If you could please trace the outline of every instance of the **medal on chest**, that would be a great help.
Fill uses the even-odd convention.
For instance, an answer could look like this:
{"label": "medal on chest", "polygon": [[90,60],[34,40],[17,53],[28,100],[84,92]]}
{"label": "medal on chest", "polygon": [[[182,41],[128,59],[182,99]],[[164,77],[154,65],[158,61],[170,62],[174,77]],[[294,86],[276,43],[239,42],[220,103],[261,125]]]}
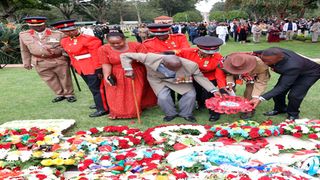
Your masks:
{"label": "medal on chest", "polygon": [[176,47],[176,45],[174,41],[172,41],[171,44],[175,49]]}
{"label": "medal on chest", "polygon": [[73,42],[74,45],[78,44],[77,43],[77,39],[74,39]]}
{"label": "medal on chest", "polygon": [[206,67],[208,66],[209,62],[207,59],[205,62],[204,60],[203,66]]}

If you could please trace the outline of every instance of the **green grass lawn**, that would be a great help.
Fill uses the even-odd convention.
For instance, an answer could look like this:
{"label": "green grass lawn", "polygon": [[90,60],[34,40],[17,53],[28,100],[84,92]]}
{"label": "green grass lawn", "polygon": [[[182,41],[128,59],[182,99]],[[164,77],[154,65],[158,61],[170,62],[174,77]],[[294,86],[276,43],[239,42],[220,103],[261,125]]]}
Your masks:
{"label": "green grass lawn", "polygon": [[[82,79],[78,76],[82,89],[81,93],[77,90],[75,91],[78,101],[74,103],[69,103],[65,101],[57,103],[50,103],[54,96],[51,91],[44,82],[40,79],[35,70],[28,71],[21,68],[5,68],[0,71],[0,123],[16,120],[47,119],[75,119],[77,124],[66,133],[69,135],[78,130],[86,130],[92,127],[97,127],[109,125],[126,125],[143,129],[165,123],[162,120],[163,114],[158,107],[143,111],[142,118],[143,124],[131,123],[133,120],[109,120],[106,116],[98,118],[89,118],[88,115],[92,112],[88,107],[93,104],[92,97],[87,87]],[[221,47],[221,52],[224,56],[231,52],[244,51],[250,51],[262,49],[275,46],[286,48],[296,51],[304,55],[312,57],[320,57],[319,48],[320,50],[320,43],[314,44],[295,41],[270,44],[265,42],[258,44],[249,43],[245,44],[239,44],[232,41]],[[320,98],[320,86],[319,82],[312,87],[302,104],[301,109],[301,117],[306,118],[320,118],[319,106]],[[261,104],[258,108],[255,116],[253,120],[261,122],[267,119],[262,113],[273,108],[273,100]],[[208,110],[203,110],[194,112],[199,124],[213,124],[208,121]],[[239,115],[222,115],[220,120],[215,123],[231,122],[239,119]],[[278,75],[273,73],[268,89],[271,89],[277,81]],[[272,118],[275,122],[280,122],[284,120],[287,115],[280,115]],[[171,122],[171,124],[182,123],[187,123],[182,118],[178,118]],[[238,88],[237,94],[241,95],[243,91],[244,86]]]}

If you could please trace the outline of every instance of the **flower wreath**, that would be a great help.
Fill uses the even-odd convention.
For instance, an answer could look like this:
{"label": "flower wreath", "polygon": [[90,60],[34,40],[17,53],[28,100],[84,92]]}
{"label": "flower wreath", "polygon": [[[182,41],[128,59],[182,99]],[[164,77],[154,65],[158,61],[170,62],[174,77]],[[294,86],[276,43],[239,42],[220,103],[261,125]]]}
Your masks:
{"label": "flower wreath", "polygon": [[188,147],[190,147],[201,144],[203,142],[207,142],[214,137],[214,133],[209,130],[211,126],[195,125],[186,125],[180,124],[182,125],[162,125],[147,129],[143,135],[144,142],[150,146],[156,145],[165,146],[165,151],[172,151],[182,149]]}
{"label": "flower wreath", "polygon": [[254,110],[253,106],[250,104],[248,100],[242,97],[238,96],[224,96],[222,97],[213,97],[209,99],[207,99],[205,103],[207,108],[219,113],[232,114],[236,114],[240,112],[250,112]]}

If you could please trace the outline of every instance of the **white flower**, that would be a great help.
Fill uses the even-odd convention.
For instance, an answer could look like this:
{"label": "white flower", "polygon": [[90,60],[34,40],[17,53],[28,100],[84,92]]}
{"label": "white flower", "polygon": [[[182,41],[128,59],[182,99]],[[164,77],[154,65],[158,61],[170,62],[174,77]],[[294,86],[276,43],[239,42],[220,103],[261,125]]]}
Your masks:
{"label": "white flower", "polygon": [[123,130],[122,132],[123,134],[127,134],[127,130]]}
{"label": "white flower", "polygon": [[304,126],[301,126],[302,133],[305,134],[309,133],[309,131],[310,131],[308,127]]}
{"label": "white flower", "polygon": [[5,157],[6,157],[9,150],[5,149],[0,149],[0,159],[5,159]]}
{"label": "white flower", "polygon": [[71,152],[63,151],[65,152],[61,152],[59,157],[63,159],[67,159],[71,157],[72,155],[72,153]]}
{"label": "white flower", "polygon": [[18,161],[19,160],[20,152],[18,151],[11,151],[7,153],[9,154],[8,155],[6,159],[8,161]]}
{"label": "white flower", "polygon": [[31,158],[32,154],[32,151],[21,151],[20,159],[22,162],[26,162],[27,161]]}
{"label": "white flower", "polygon": [[105,166],[111,166],[112,164],[112,162],[108,160],[102,160],[100,163],[100,165]]}
{"label": "white flower", "polygon": [[129,141],[128,144],[129,146],[133,146],[134,145],[133,142]]}

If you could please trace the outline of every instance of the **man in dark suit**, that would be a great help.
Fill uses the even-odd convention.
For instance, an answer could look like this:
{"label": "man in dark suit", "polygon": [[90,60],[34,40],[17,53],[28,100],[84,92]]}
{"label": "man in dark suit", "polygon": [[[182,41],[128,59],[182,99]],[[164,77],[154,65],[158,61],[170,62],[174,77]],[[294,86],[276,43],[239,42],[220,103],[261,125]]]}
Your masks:
{"label": "man in dark suit", "polygon": [[[266,65],[270,66],[276,73],[280,74],[280,78],[279,78],[277,83],[273,89],[257,98],[252,99],[251,102],[255,108],[261,101],[266,100],[273,98],[274,102],[274,109],[270,111],[263,114],[267,116],[272,116],[283,113],[288,113],[288,119],[294,120],[299,118],[299,109],[302,101],[305,96],[312,85],[315,84],[320,77],[320,65],[314,62],[309,59],[298,54],[292,51],[286,49],[278,48],[274,47],[261,51],[252,52],[260,57]],[[288,105],[286,105],[285,97],[288,93]]]}

